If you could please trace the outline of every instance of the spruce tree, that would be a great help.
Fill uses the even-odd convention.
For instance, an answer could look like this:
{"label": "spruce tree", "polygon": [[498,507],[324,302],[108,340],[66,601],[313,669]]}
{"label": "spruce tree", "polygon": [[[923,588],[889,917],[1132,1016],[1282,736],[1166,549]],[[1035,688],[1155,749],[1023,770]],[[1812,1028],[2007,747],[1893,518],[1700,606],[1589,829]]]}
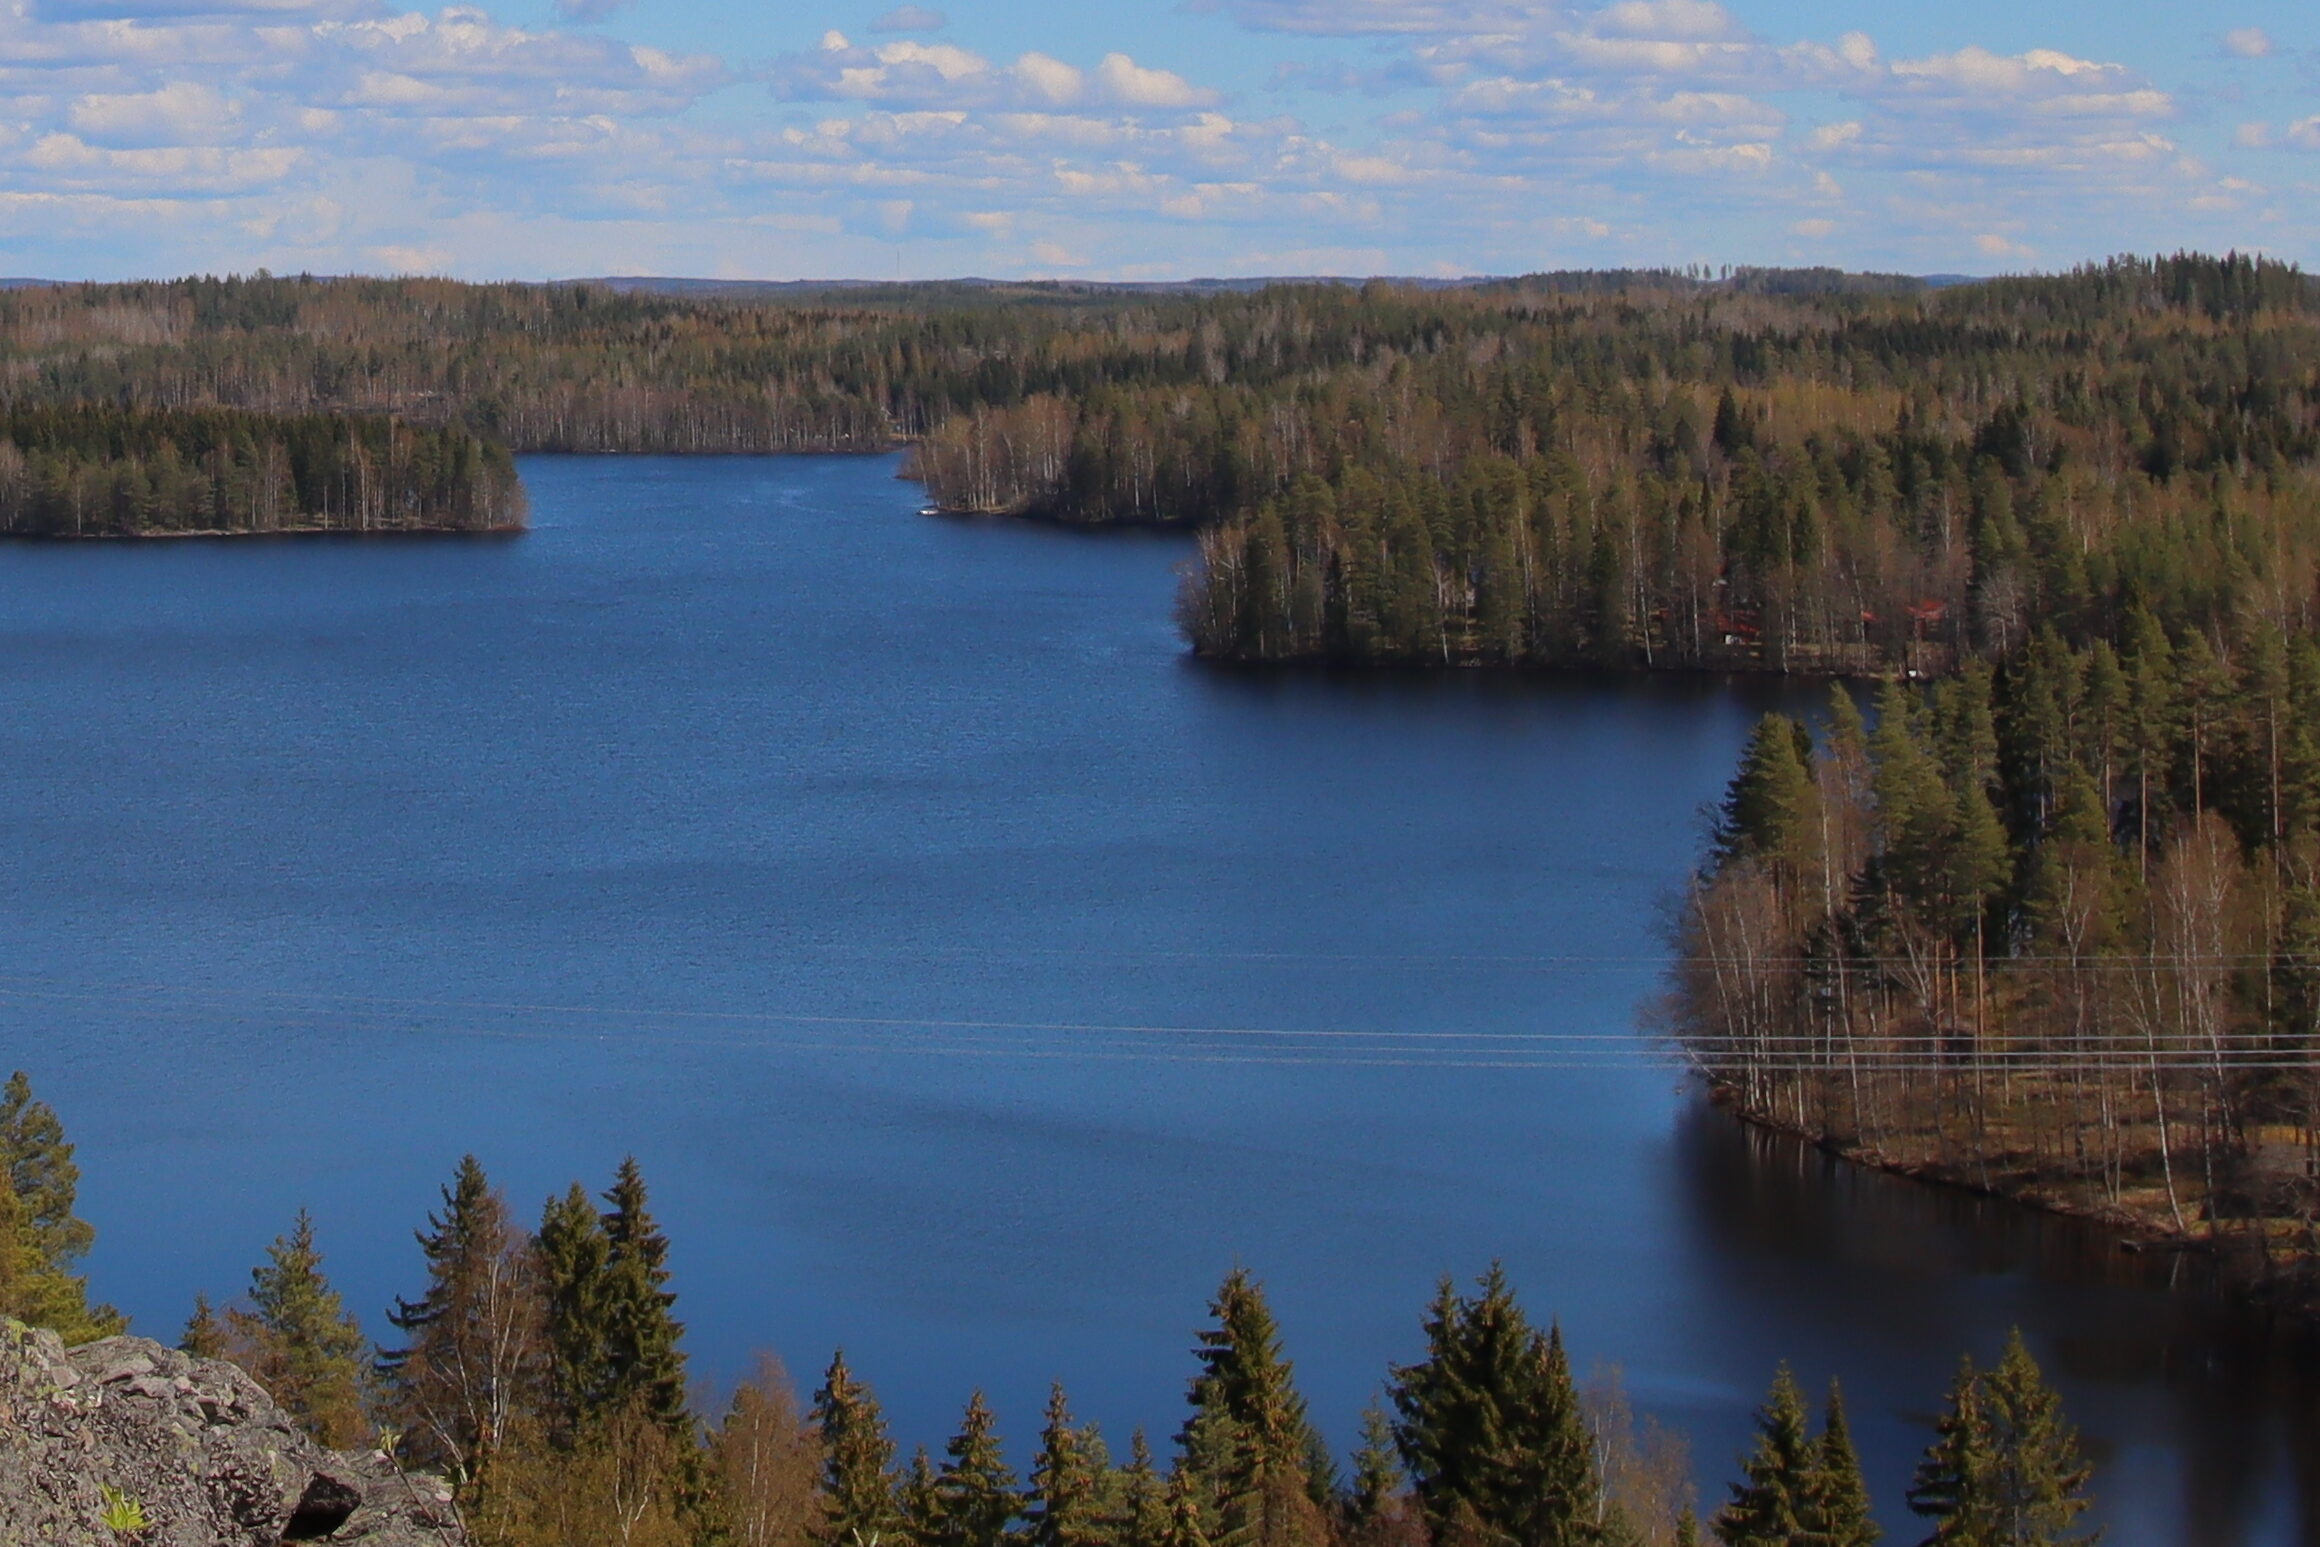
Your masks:
{"label": "spruce tree", "polygon": [[556,1428],[567,1437],[606,1408],[610,1386],[608,1313],[604,1303],[611,1249],[604,1227],[583,1186],[576,1181],[564,1195],[548,1200],[537,1236],[537,1251],[546,1324],[549,1382]]}
{"label": "spruce tree", "polygon": [[2084,1547],[2100,1532],[2073,1533],[2073,1523],[2092,1504],[2085,1490],[2092,1474],[2079,1453],[2075,1432],[2064,1419],[2059,1395],[2045,1381],[2016,1328],[1996,1368],[1977,1375],[1969,1359],[1963,1363],[1909,1498],[1912,1509],[1936,1521],[1929,1547]]}
{"label": "spruce tree", "polygon": [[1810,1437],[1805,1403],[1790,1370],[1784,1363],[1777,1371],[1767,1402],[1758,1410],[1755,1452],[1743,1461],[1743,1481],[1731,1485],[1732,1496],[1711,1524],[1717,1539],[1727,1547],[1801,1547],[1811,1512],[1812,1487],[1819,1457]]}
{"label": "spruce tree", "polygon": [[1767,713],[1752,731],[1723,802],[1714,839],[1720,863],[1756,855],[1794,865],[1800,860],[1811,831],[1816,794],[1811,768],[1810,740],[1800,724],[1781,714]]}
{"label": "spruce tree", "polygon": [[1168,1547],[1171,1530],[1169,1482],[1157,1470],[1147,1439],[1140,1428],[1132,1432],[1129,1463],[1119,1474],[1112,1538],[1122,1547]]}
{"label": "spruce tree", "polygon": [[848,1369],[841,1350],[835,1355],[814,1400],[812,1419],[822,1442],[825,1513],[819,1539],[835,1547],[876,1547],[883,1541],[891,1546],[901,1535],[904,1522],[898,1509],[892,1472],[895,1448],[874,1395]]}
{"label": "spruce tree", "polygon": [[1100,1435],[1091,1427],[1074,1424],[1062,1384],[1052,1385],[1039,1447],[1032,1466],[1029,1547],[1094,1547],[1111,1540],[1105,1496],[1109,1466]]}
{"label": "spruce tree", "polygon": [[1166,1491],[1166,1528],[1163,1540],[1164,1547],[1211,1547],[1201,1496],[1201,1488],[1181,1459],[1169,1476]]}
{"label": "spruce tree", "polygon": [[1010,1527],[1024,1504],[1015,1475],[1005,1462],[1003,1444],[995,1432],[993,1416],[980,1390],[972,1394],[959,1431],[946,1445],[946,1460],[934,1482],[933,1534],[921,1547],[1000,1547],[1010,1539]]}
{"label": "spruce tree", "polygon": [[1404,1487],[1404,1475],[1394,1448],[1392,1426],[1382,1407],[1373,1401],[1363,1412],[1362,1444],[1355,1456],[1351,1484],[1345,1501],[1344,1514],[1347,1534],[1361,1540],[1378,1535],[1397,1503]]}
{"label": "spruce tree", "polygon": [[612,1188],[603,1196],[610,1206],[601,1217],[608,1254],[599,1308],[602,1319],[607,1403],[618,1404],[637,1397],[657,1420],[674,1432],[688,1428],[685,1357],[679,1345],[684,1327],[671,1315],[676,1296],[665,1289],[669,1243],[648,1211],[646,1187],[634,1157],[623,1159]]}
{"label": "spruce tree", "polygon": [[381,1352],[377,1367],[390,1419],[405,1437],[407,1457],[470,1484],[506,1440],[512,1424],[537,1415],[544,1385],[543,1311],[531,1245],[514,1226],[504,1198],[493,1189],[477,1157],[467,1155],[441,1193],[443,1208],[417,1236],[429,1278],[418,1301],[398,1298],[387,1319],[407,1339],[402,1347]]}
{"label": "spruce tree", "polygon": [[1281,1357],[1277,1328],[1261,1288],[1242,1268],[1230,1272],[1209,1306],[1216,1325],[1198,1333],[1200,1371],[1189,1387],[1191,1414],[1179,1436],[1185,1468],[1205,1494],[1217,1547],[1281,1547],[1313,1540],[1319,1531],[1328,1482],[1314,1473],[1316,1438],[1303,1400],[1294,1387],[1290,1363]]}
{"label": "spruce tree", "polygon": [[2045,1382],[2017,1327],[2011,1334],[1997,1366],[1982,1377],[1982,1409],[1994,1456],[1990,1493],[1999,1540],[2007,1547],[2055,1547],[2092,1541],[2096,1533],[2072,1534],[2073,1522],[2092,1504],[2085,1490],[2093,1472],[2079,1452],[2076,1433],[2063,1416],[2060,1394]]}
{"label": "spruce tree", "polygon": [[1936,1437],[1918,1467],[1907,1497],[1911,1510],[1936,1522],[1925,1547],[1998,1547],[1997,1523],[1992,1497],[1993,1476],[1997,1463],[1990,1429],[1983,1410],[1980,1381],[1970,1357],[1961,1360],[1936,1426]]}
{"label": "spruce tree", "polygon": [[1427,1526],[1438,1543],[1477,1534],[1482,1541],[1525,1547],[1564,1547],[1592,1541],[1599,1491],[1591,1442],[1558,1328],[1542,1335],[1527,1321],[1500,1267],[1494,1264],[1473,1300],[1462,1299],[1445,1279],[1424,1323],[1429,1353],[1419,1364],[1394,1368],[1391,1395],[1396,1412],[1395,1438]]}
{"label": "spruce tree", "polygon": [[197,1292],[193,1310],[181,1334],[178,1346],[181,1351],[194,1358],[213,1360],[227,1358],[228,1352],[227,1329],[206,1294]]}
{"label": "spruce tree", "polygon": [[369,1345],[358,1322],[324,1274],[311,1216],[302,1208],[291,1230],[268,1247],[267,1262],[253,1269],[248,1308],[227,1311],[228,1339],[238,1358],[298,1425],[328,1448],[350,1448],[371,1433],[365,1416],[369,1371]]}
{"label": "spruce tree", "polygon": [[1850,1432],[1840,1386],[1832,1379],[1807,1490],[1808,1507],[1804,1517],[1810,1547],[1873,1547],[1882,1534],[1874,1521],[1868,1489]]}
{"label": "spruce tree", "polygon": [[942,1526],[937,1485],[938,1475],[925,1446],[919,1445],[903,1468],[895,1489],[901,1535],[916,1547],[931,1547],[940,1538]]}
{"label": "spruce tree", "polygon": [[73,1214],[79,1177],[73,1146],[65,1140],[62,1124],[49,1104],[33,1099],[27,1074],[19,1069],[0,1088],[0,1167],[22,1211],[24,1236],[48,1267],[66,1270],[93,1245],[94,1229]]}

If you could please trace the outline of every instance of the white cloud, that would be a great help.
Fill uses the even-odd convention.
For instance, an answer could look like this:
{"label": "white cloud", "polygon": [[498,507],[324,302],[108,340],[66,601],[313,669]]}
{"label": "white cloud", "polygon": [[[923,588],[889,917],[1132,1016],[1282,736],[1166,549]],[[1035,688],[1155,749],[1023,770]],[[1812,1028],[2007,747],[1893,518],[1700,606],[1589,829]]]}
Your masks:
{"label": "white cloud", "polygon": [[1085,79],[1080,70],[1064,62],[1035,51],[1020,56],[1011,69],[1032,95],[1047,103],[1059,106],[1069,105],[1079,100],[1084,93]]}
{"label": "white cloud", "polygon": [[2251,26],[2229,30],[2223,34],[2222,43],[2226,52],[2242,58],[2259,58],[2272,54],[2275,44],[2265,29]]}
{"label": "white cloud", "polygon": [[[1258,29],[1369,40],[1339,49],[1258,39],[1276,83],[1257,119],[1235,111],[1202,79],[1120,51],[996,53],[937,13],[909,5],[749,71],[552,22],[516,27],[475,6],[406,11],[401,0],[0,0],[0,229],[33,268],[40,252],[139,252],[156,269],[245,266],[490,270],[889,273],[894,242],[907,236],[921,271],[1467,271],[1585,262],[1653,261],[1756,231],[1836,260],[1934,268],[2198,241],[2286,250],[2311,223],[2286,186],[2275,196],[2232,174],[2263,148],[2320,151],[2320,118],[2214,126],[2179,106],[2173,74],[2152,79],[2059,22],[2040,48],[2007,55],[1982,47],[1888,61],[1868,35],[1764,36],[1711,0],[1191,0]],[[1295,117],[1325,82],[1367,93],[1328,104],[1326,133]],[[695,110],[743,78],[771,88]],[[590,0],[525,13],[584,21]],[[652,37],[650,7],[628,29]]]}
{"label": "white cloud", "polygon": [[[1028,52],[1004,68],[982,55],[951,44],[902,40],[865,48],[832,31],[817,50],[781,57],[768,74],[777,95],[790,100],[842,100],[940,108],[1047,110],[1079,104],[1089,93],[1089,76],[1077,67],[1038,51]],[[1146,68],[1117,52],[1105,55],[1092,72],[1095,89],[1109,102],[1129,108],[1189,109],[1213,105],[1218,95],[1167,70]]]}
{"label": "white cloud", "polygon": [[1618,0],[1593,16],[1593,31],[1624,36],[1659,39],[1738,40],[1745,35],[1725,7],[1710,0]]}
{"label": "white cloud", "polygon": [[242,125],[240,108],[211,86],[193,81],[176,81],[148,92],[84,95],[73,100],[65,117],[72,130],[85,139],[115,146],[216,144],[236,137]]}
{"label": "white cloud", "polygon": [[1099,84],[1113,100],[1125,105],[1160,108],[1186,108],[1210,105],[1218,99],[1215,92],[1197,87],[1172,71],[1140,67],[1127,54],[1115,52],[1106,54],[1098,63],[1096,74]]}

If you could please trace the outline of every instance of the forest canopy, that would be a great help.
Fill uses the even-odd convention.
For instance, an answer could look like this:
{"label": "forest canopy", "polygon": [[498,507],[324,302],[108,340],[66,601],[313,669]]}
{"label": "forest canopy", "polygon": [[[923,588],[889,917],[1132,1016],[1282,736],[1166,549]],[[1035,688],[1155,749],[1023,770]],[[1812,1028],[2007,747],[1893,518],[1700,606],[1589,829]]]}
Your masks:
{"label": "forest canopy", "polygon": [[[2320,552],[2320,287],[2291,265],[2179,254],[1957,286],[1814,269],[1548,274],[1469,285],[1287,283],[1247,289],[950,284],[760,292],[271,277],[30,288],[0,293],[0,406],[101,405],[123,414],[220,408],[273,418],[303,515],[363,527],[378,500],[405,515],[443,503],[437,472],[509,451],[874,451],[905,447],[937,506],[1088,524],[1188,524],[1207,528],[1181,617],[1196,650],[1222,658],[1942,672],[1967,655],[2005,656],[2045,620],[2075,644],[2111,638],[2134,607],[2207,628],[2258,608],[2291,634],[2308,625]],[[280,487],[254,442],[179,526],[249,524]],[[51,482],[12,530],[57,530],[73,509],[154,498],[81,469]],[[372,420],[449,438],[348,455]],[[468,502],[500,518],[505,480],[491,467]],[[338,415],[336,451],[287,418]],[[134,483],[183,473],[139,455]],[[414,469],[382,495],[367,466]]]}
{"label": "forest canopy", "polygon": [[503,448],[456,426],[416,427],[387,419],[319,413],[276,415],[216,408],[150,409],[86,403],[34,404],[0,412],[0,533],[36,536],[115,536],[173,532],[396,531],[492,531],[522,526],[526,505],[511,458]]}

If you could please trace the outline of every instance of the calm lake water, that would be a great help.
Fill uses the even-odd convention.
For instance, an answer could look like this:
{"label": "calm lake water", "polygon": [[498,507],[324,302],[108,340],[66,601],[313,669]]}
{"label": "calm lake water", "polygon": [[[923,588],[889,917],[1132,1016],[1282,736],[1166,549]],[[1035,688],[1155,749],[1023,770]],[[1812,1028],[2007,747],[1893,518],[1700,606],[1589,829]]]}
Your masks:
{"label": "calm lake water", "polygon": [[2320,1404],[2306,1361],[2249,1315],[2088,1231],[1869,1176],[1744,1136],[1666,1072],[1625,1055],[1657,973],[1658,918],[1767,683],[1226,674],[1187,661],[1168,618],[1183,540],[924,518],[889,460],[528,460],[538,529],[514,539],[0,548],[2,1064],[28,1067],[80,1143],[95,1288],[167,1338],[199,1289],[229,1295],[300,1205],[313,1208],[332,1273],[376,1332],[391,1294],[417,1290],[416,1227],[462,1151],[474,1150],[527,1214],[575,1176],[601,1187],[623,1153],[640,1157],[666,1225],[697,1373],[720,1383],[771,1347],[809,1387],[836,1344],[876,1386],[905,1445],[941,1442],[970,1388],[986,1387],[1021,1450],[1052,1378],[1115,1439],[1174,1431],[1205,1296],[1236,1261],[1265,1279],[1314,1410],[1344,1443],[1390,1361],[1412,1359],[1433,1282],[1505,1261],[1536,1314],[1561,1318],[1580,1366],[1618,1364],[1640,1405],[1687,1430],[1712,1505],[1776,1362],[1845,1383],[1889,1529],[1915,1540],[1900,1494],[1954,1360],[2024,1326],[2098,1452],[2112,1543],[2292,1543],[2312,1537]]}

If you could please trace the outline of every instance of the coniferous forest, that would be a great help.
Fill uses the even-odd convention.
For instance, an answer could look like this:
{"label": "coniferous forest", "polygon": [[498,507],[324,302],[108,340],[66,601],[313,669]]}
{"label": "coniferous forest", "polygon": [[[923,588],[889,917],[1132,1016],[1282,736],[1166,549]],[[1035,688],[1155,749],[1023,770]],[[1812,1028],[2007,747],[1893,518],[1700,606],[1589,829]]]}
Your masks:
{"label": "coniferous forest", "polygon": [[[1463,1291],[1447,1278],[1416,1320],[1413,1362],[1387,1368],[1355,1452],[1341,1465],[1310,1416],[1261,1282],[1237,1267],[1223,1278],[1192,1341],[1185,1406],[1173,1435],[1134,1431],[1120,1452],[1053,1385],[1022,1472],[987,1401],[973,1392],[940,1456],[920,1444],[904,1459],[869,1379],[836,1351],[807,1399],[770,1354],[705,1411],[695,1403],[667,1238],[633,1159],[598,1197],[579,1184],[550,1199],[528,1230],[473,1156],[462,1159],[417,1233],[424,1280],[386,1312],[387,1339],[375,1345],[329,1280],[313,1220],[303,1213],[266,1250],[243,1293],[219,1305],[199,1296],[179,1341],[186,1353],[242,1365],[307,1433],[334,1449],[373,1445],[451,1482],[464,1523],[488,1547],[1504,1547],[1672,1547],[1711,1538],[1730,1547],[1869,1547],[1881,1538],[1837,1383],[1817,1403],[1780,1367],[1731,1481],[1702,1501],[1683,1437],[1633,1413],[1614,1373],[1582,1379],[1557,1325],[1534,1320],[1496,1265]],[[1962,1360],[1905,1499],[1936,1545],[2082,1543],[2093,1473],[2051,1387],[2016,1334],[1986,1370]],[[95,1232],[75,1215],[78,1170],[58,1119],[19,1072],[0,1091],[0,1315],[89,1342],[125,1326],[74,1271]]]}
{"label": "coniferous forest", "polygon": [[[1658,1029],[1735,1110],[1870,1162],[2100,1217],[2304,1278],[2320,1256],[2320,285],[2271,261],[2182,256],[1957,286],[1821,273],[1551,275],[1460,287],[1290,285],[1221,294],[1035,286],[832,290],[775,301],[563,287],[291,278],[32,288],[0,293],[0,530],[21,535],[504,529],[524,519],[512,452],[907,451],[935,506],[1080,524],[1197,527],[1178,617],[1197,655],[1232,662],[1770,671],[1883,681],[1871,704],[1840,686],[1824,715],[1758,726],[1678,910],[1676,967]],[[662,1237],[632,1165],[600,1199],[577,1185],[527,1227],[469,1163],[423,1231],[430,1277],[376,1348],[327,1286],[311,1220],[296,1220],[236,1298],[195,1308],[187,1346],[244,1363],[323,1437],[390,1432],[408,1457],[452,1475],[485,1539],[510,1546],[590,1541],[1165,1547],[1869,1540],[1839,1393],[1819,1412],[1782,1376],[1739,1482],[1688,1517],[1690,1465],[1610,1389],[1591,1389],[1495,1272],[1423,1312],[1424,1357],[1390,1372],[1363,1451],[1340,1469],[1303,1409],[1258,1284],[1235,1274],[1212,1301],[1182,1429],[1117,1459],[1056,1393],[1030,1473],[1018,1479],[979,1398],[944,1453],[899,1460],[865,1378],[836,1358],[808,1403],[770,1365],[715,1416],[691,1406]],[[2087,1476],[2020,1346],[1959,1376],[1911,1501],[1945,1541],[2066,1540]],[[71,1273],[89,1238],[71,1212],[70,1151],[20,1079],[0,1102],[0,1304],[81,1339],[118,1327]],[[2034,1536],[1981,1535],[1994,1478],[2045,1512]]]}
{"label": "coniferous forest", "polygon": [[199,533],[498,531],[523,526],[526,503],[506,450],[455,426],[418,427],[382,418],[312,413],[273,415],[217,408],[127,409],[105,404],[20,405],[0,416],[0,532],[19,536],[74,537]]}

